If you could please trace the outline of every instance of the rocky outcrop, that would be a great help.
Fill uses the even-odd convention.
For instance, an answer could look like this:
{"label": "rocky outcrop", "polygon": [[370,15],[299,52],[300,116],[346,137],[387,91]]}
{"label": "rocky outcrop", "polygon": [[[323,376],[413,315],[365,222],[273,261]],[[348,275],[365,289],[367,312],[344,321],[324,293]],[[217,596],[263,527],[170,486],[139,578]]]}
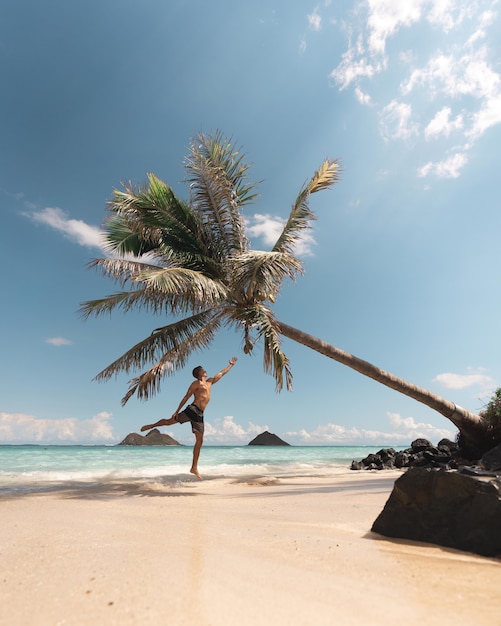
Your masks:
{"label": "rocky outcrop", "polygon": [[169,435],[160,433],[159,429],[153,429],[144,436],[137,433],[131,433],[127,435],[123,441],[117,445],[143,446],[177,446],[182,445]]}
{"label": "rocky outcrop", "polygon": [[289,444],[284,441],[276,435],[267,431],[265,431],[253,439],[248,445],[273,446],[289,446]]}
{"label": "rocky outcrop", "polygon": [[471,475],[467,473],[426,468],[411,468],[396,481],[392,492],[383,510],[373,524],[372,531],[388,537],[406,539],[430,543],[471,552],[484,556],[501,557],[501,481],[500,477]]}
{"label": "rocky outcrop", "polygon": [[397,451],[393,448],[383,448],[374,454],[370,454],[360,461],[353,460],[351,466],[351,470],[374,469],[378,470],[389,469],[399,469],[413,467],[433,467],[447,469],[457,469],[464,465],[471,465],[472,462],[462,457],[458,444],[448,439],[442,439],[435,447],[428,439],[419,438],[412,442],[411,447],[402,451]]}

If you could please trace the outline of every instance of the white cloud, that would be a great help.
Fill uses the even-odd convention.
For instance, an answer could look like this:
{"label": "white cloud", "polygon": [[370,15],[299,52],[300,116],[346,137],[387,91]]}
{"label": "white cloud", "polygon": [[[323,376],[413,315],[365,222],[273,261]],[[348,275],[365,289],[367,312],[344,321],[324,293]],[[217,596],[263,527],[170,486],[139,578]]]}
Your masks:
{"label": "white cloud", "polygon": [[[0,443],[72,444],[98,444],[117,443],[118,439],[114,434],[110,421],[111,413],[102,412],[86,420],[79,420],[75,418],[53,419],[44,419],[31,415],[0,412]],[[362,428],[348,427],[332,423],[318,426],[310,431],[303,429],[278,434],[281,438],[293,445],[399,445],[408,446],[416,438],[423,437],[437,443],[443,437],[453,438],[454,434],[451,430],[438,428],[430,424],[415,423],[413,417],[401,418],[397,413],[389,413],[391,428],[388,432]],[[244,426],[236,422],[232,415],[205,422],[205,442],[210,445],[246,445],[260,433],[270,430],[268,425],[249,422]]]}
{"label": "white cloud", "polygon": [[[340,63],[332,70],[330,77],[341,91],[350,87],[361,105],[371,104],[379,114],[381,134],[386,141],[412,138],[414,143],[439,137],[443,140],[439,146],[430,144],[427,148],[431,158],[417,170],[420,177],[432,175],[442,178],[458,178],[468,162],[468,155],[475,141],[491,128],[501,123],[501,75],[497,70],[498,47],[495,33],[488,30],[499,18],[495,10],[498,0],[406,0],[367,0],[356,3],[349,20],[343,22],[348,36],[347,49],[343,52]],[[407,32],[422,43],[410,52],[405,48]],[[443,144],[453,138],[456,143],[459,132],[464,143],[461,150]],[[436,153],[437,149],[454,155],[448,157]],[[446,34],[439,40],[436,34],[441,31]],[[426,28],[431,35],[427,39]],[[387,45],[392,38],[392,46]]]}
{"label": "white cloud", "polygon": [[408,140],[418,134],[418,125],[412,122],[412,109],[411,105],[393,100],[381,111],[380,127],[382,136],[385,140],[396,139]]}
{"label": "white cloud", "polygon": [[357,86],[354,91],[356,97],[359,103],[368,106],[372,104],[372,100],[370,95],[364,92],[363,92],[361,88]]}
{"label": "white cloud", "polygon": [[104,246],[103,232],[99,227],[91,226],[80,220],[70,219],[63,210],[56,208],[45,208],[45,209],[31,213],[28,216],[36,222],[43,223],[60,232],[68,238],[82,246],[89,247],[93,247],[102,249]]}
{"label": "white cloud", "polygon": [[433,442],[437,442],[443,438],[454,438],[455,430],[443,429],[427,423],[415,422],[413,417],[402,418],[398,413],[387,412],[389,419],[394,430],[398,433],[400,437],[407,437],[410,442],[417,438],[426,438]]}
{"label": "white cloud", "polygon": [[467,133],[468,138],[474,140],[481,136],[491,127],[500,123],[501,123],[501,92],[486,100],[482,108],[473,115],[471,127]]}
{"label": "white cloud", "polygon": [[467,374],[445,373],[438,374],[433,380],[448,389],[465,389],[473,386],[490,387],[494,386],[494,382],[492,378],[481,371],[477,372],[473,371]]}
{"label": "white cloud", "polygon": [[500,76],[492,70],[487,61],[487,48],[483,46],[476,50],[460,56],[452,52],[447,55],[440,52],[433,56],[423,68],[415,69],[407,80],[402,83],[401,88],[403,94],[408,95],[419,86],[425,88],[433,98],[442,95],[457,98],[461,96],[470,96],[479,100],[489,99],[496,96],[499,92]]}
{"label": "white cloud", "polygon": [[254,214],[247,222],[247,231],[251,237],[258,237],[262,239],[266,245],[273,246],[276,242],[281,233],[286,222],[283,218],[276,216],[275,217],[265,214]]}
{"label": "white cloud", "polygon": [[409,27],[420,19],[421,15],[422,5],[426,4],[426,0],[368,0],[367,4],[369,9],[368,20],[367,18],[369,48],[372,54],[384,54],[386,45],[386,40],[393,35],[403,26]]}
{"label": "white cloud", "polygon": [[458,178],[462,169],[467,164],[468,160],[466,152],[459,152],[440,162],[429,162],[423,166],[418,171],[418,177],[425,177],[431,174],[435,175],[439,178]]}
{"label": "white cloud", "polygon": [[48,338],[44,341],[49,344],[57,347],[69,345],[72,345],[72,341],[68,339],[61,337],[55,337],[51,338]]}
{"label": "white cloud", "polygon": [[350,84],[364,78],[372,78],[382,69],[382,65],[378,63],[373,63],[364,58],[357,59],[355,49],[350,49],[342,55],[342,62],[329,75],[334,81],[340,85],[340,90],[343,90],[350,86]]}
{"label": "white cloud", "polygon": [[310,432],[303,429],[296,432],[286,432],[283,437],[288,443],[300,445],[397,445],[409,446],[414,439],[425,438],[436,444],[443,438],[454,438],[454,431],[437,427],[431,424],[423,423],[416,423],[412,417],[402,418],[399,414],[388,412],[391,428],[389,432],[366,429],[359,429],[355,427],[348,428],[344,426],[330,423],[318,427]]}
{"label": "white cloud", "polygon": [[447,178],[455,178],[459,177],[461,171],[468,162],[468,158],[466,154],[461,152],[458,152],[449,158],[439,163],[435,164],[435,170],[438,177]]}
{"label": "white cloud", "polygon": [[318,8],[315,8],[313,13],[307,16],[309,25],[313,30],[318,31],[321,29],[322,18],[321,17],[318,12]]}
{"label": "white cloud", "polygon": [[[252,237],[257,237],[262,239],[267,246],[271,247],[275,244],[283,230],[284,226],[286,222],[283,218],[266,214],[253,214],[255,215],[248,219],[246,225],[248,234]],[[294,253],[301,257],[313,255],[312,249],[316,242],[310,232],[304,231],[298,240]]]}
{"label": "white cloud", "polygon": [[425,129],[424,133],[425,135],[425,139],[429,139],[441,136],[445,136],[448,137],[454,130],[460,130],[463,126],[463,117],[461,114],[456,116],[454,119],[450,120],[451,112],[451,108],[448,106],[444,106],[441,110],[437,112],[435,116],[429,123]]}
{"label": "white cloud", "polygon": [[7,443],[101,443],[108,443],[115,440],[112,427],[110,423],[111,413],[102,412],[86,420],[79,420],[75,418],[52,419],[48,418],[39,418],[32,415],[13,413],[0,412],[0,441]]}
{"label": "white cloud", "polygon": [[428,162],[419,168],[418,169],[417,173],[418,177],[422,177],[422,178],[426,177],[433,171],[434,165],[432,162]]}
{"label": "white cloud", "polygon": [[376,176],[376,180],[381,181],[386,179],[387,177],[391,175],[391,170],[381,169],[377,171]]}
{"label": "white cloud", "polygon": [[[427,15],[427,20],[431,23],[442,27],[445,33],[449,32],[454,27],[460,24],[467,17],[471,17],[471,11],[468,7],[468,3],[457,2],[457,0],[434,0],[430,2],[431,6],[429,13]],[[456,10],[456,15],[454,14]]]}
{"label": "white cloud", "polygon": [[206,422],[205,427],[205,432],[204,437],[207,443],[216,444],[247,444],[260,433],[268,430],[268,425],[259,425],[249,422],[247,428],[237,424],[232,416],[227,416],[223,418],[218,418],[210,422]]}

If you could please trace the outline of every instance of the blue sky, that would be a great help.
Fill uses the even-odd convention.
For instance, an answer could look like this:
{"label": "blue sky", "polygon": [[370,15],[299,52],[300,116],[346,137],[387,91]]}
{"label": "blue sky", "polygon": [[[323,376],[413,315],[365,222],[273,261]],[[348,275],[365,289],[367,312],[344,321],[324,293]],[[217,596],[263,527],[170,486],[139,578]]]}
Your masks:
{"label": "blue sky", "polygon": [[[501,383],[499,312],[501,303],[499,245],[501,226],[498,185],[501,136],[500,4],[494,0],[406,0],[333,1],[127,0],[4,0],[0,9],[0,60],[2,87],[0,102],[0,203],[4,222],[0,233],[3,268],[0,399],[0,443],[116,443],[141,425],[172,414],[191,381],[191,368],[201,362],[211,375],[222,369],[233,354],[240,358],[234,369],[215,388],[206,415],[206,444],[245,444],[265,428],[294,444],[407,445],[419,435],[437,441],[456,432],[452,424],[437,413],[299,345],[283,341],[294,372],[294,391],[275,394],[274,379],[264,373],[260,349],[251,357],[242,354],[240,337],[230,331],[219,335],[211,350],[196,356],[186,369],[163,381],[160,394],[146,403],[131,399],[124,409],[119,405],[129,379],[125,375],[104,384],[91,380],[99,371],[165,320],[138,313],[82,321],[77,312],[81,302],[114,292],[116,286],[85,266],[101,254],[100,236],[107,200],[122,181],[143,181],[151,170],[186,198],[182,164],[191,137],[201,131],[221,130],[241,145],[260,185],[258,202],[245,212],[253,247],[267,248],[300,188],[327,156],[342,160],[343,178],[334,188],[310,199],[318,218],[300,250],[306,273],[294,284],[285,286],[275,308],[278,318],[476,412]],[[188,425],[169,430],[180,442],[193,443]]]}

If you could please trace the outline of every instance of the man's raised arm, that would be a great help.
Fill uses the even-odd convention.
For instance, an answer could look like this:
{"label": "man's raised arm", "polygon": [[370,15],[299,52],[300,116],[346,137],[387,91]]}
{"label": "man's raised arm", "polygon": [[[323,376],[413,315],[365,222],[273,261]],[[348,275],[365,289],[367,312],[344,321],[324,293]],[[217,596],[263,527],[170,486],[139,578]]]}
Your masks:
{"label": "man's raised arm", "polygon": [[210,382],[213,384],[217,382],[226,374],[227,374],[234,365],[236,363],[237,359],[238,358],[234,357],[229,361],[229,365],[227,366],[217,374],[209,379],[208,378],[208,382]]}

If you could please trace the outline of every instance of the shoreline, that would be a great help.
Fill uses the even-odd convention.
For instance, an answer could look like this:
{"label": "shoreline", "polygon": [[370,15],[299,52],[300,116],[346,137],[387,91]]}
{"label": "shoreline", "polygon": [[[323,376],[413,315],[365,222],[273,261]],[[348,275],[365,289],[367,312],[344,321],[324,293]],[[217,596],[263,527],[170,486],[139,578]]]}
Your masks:
{"label": "shoreline", "polygon": [[366,621],[403,619],[407,624],[494,624],[498,618],[498,591],[501,580],[501,561],[426,544],[383,538],[370,530],[401,472],[388,470],[384,472],[354,472],[325,477],[290,477],[254,476],[168,483],[145,479],[89,485],[68,484],[53,491],[0,496],[3,525],[2,557],[0,571],[4,602],[0,604],[0,622],[11,626],[69,624],[77,626],[120,625],[196,624],[215,626],[233,623],[252,626],[273,624],[350,625]]}
{"label": "shoreline", "polygon": [[[10,447],[0,446],[0,493],[13,492],[25,493],[51,487],[55,489],[71,481],[79,484],[124,481],[158,480],[160,483],[186,481],[192,461],[192,447],[153,446],[89,447]],[[341,473],[349,472],[352,460],[367,455],[367,449],[358,447],[323,446],[319,447],[208,446],[203,448],[199,466],[204,479],[236,478],[252,474],[270,475],[280,477],[314,475],[329,477]]]}

